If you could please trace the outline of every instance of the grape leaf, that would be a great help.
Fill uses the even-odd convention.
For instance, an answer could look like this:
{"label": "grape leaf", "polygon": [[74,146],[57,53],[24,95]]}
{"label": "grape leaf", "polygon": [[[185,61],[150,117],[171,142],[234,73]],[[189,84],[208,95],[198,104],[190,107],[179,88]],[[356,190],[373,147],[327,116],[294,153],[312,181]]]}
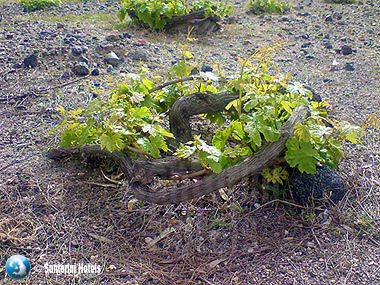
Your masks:
{"label": "grape leaf", "polygon": [[101,147],[102,149],[106,148],[108,151],[112,152],[115,150],[120,150],[122,149],[124,144],[122,140],[122,134],[118,133],[111,134],[113,135],[104,134],[100,136]]}
{"label": "grape leaf", "polygon": [[151,136],[149,137],[149,141],[147,144],[147,148],[152,155],[153,157],[158,158],[160,157],[160,153],[159,149],[161,149],[165,151],[168,151],[168,148],[166,143],[162,136],[157,135],[155,136]]}
{"label": "grape leaf", "polygon": [[277,141],[280,137],[281,136],[278,130],[273,127],[269,125],[265,125],[264,123],[257,125],[257,129],[264,135],[266,141],[271,142]]}
{"label": "grape leaf", "polygon": [[222,170],[223,169],[221,164],[218,162],[212,159],[208,159],[207,161],[210,167],[214,173],[220,173]]}
{"label": "grape leaf", "polygon": [[173,138],[174,136],[173,134],[168,131],[164,128],[159,125],[155,125],[155,130],[156,128],[157,133],[167,137]]}
{"label": "grape leaf", "polygon": [[75,116],[79,115],[80,114],[85,110],[83,109],[76,109],[78,110],[70,111],[70,115]]}
{"label": "grape leaf", "polygon": [[145,117],[150,117],[152,115],[151,112],[148,107],[142,106],[144,107],[138,108],[132,108],[130,109],[131,113],[133,113],[136,118],[141,119]]}
{"label": "grape leaf", "polygon": [[349,141],[353,143],[357,143],[361,141],[359,140],[363,135],[363,130],[361,127],[352,125],[348,122],[344,121],[341,124],[342,127],[341,132],[341,136],[345,136]]}
{"label": "grape leaf", "polygon": [[256,123],[252,122],[248,122],[244,128],[245,131],[247,132],[248,136],[253,143],[258,147],[259,147],[262,145],[262,141],[260,133],[257,127],[256,128]]}
{"label": "grape leaf", "polygon": [[310,141],[310,135],[309,130],[310,130],[308,126],[303,125],[299,123],[296,123],[294,127],[295,134],[296,133],[297,133],[301,141],[308,142]]}
{"label": "grape leaf", "polygon": [[216,87],[212,85],[208,85],[207,84],[206,91],[212,93],[217,94],[218,91]]}
{"label": "grape leaf", "polygon": [[245,135],[245,133],[241,122],[237,121],[233,121],[231,124],[231,125],[233,129],[232,135],[237,139],[240,140],[244,139]]}
{"label": "grape leaf", "polygon": [[151,89],[155,87],[155,83],[150,80],[146,79],[145,80],[144,78],[143,83],[148,89]]}
{"label": "grape leaf", "polygon": [[286,152],[285,158],[291,167],[296,167],[298,164],[298,168],[301,172],[312,173],[316,173],[316,164],[318,160],[314,159],[319,157],[318,151],[314,149],[312,144],[301,141],[301,143],[295,136],[286,142],[287,151]]}
{"label": "grape leaf", "polygon": [[188,74],[187,69],[189,68],[188,64],[184,61],[181,61],[173,65],[172,70],[177,77],[181,77]]}
{"label": "grape leaf", "polygon": [[212,113],[210,114],[206,114],[206,118],[208,118],[212,124],[215,123],[220,127],[224,125],[226,122],[226,118],[222,115],[224,114],[218,113]]}
{"label": "grape leaf", "polygon": [[248,101],[244,104],[244,110],[247,112],[251,111],[253,108],[257,107],[260,103],[259,99],[255,99],[257,98],[253,99],[252,99]]}
{"label": "grape leaf", "polygon": [[187,51],[186,52],[185,50],[184,55],[187,59],[190,59],[194,57],[194,56],[191,52]]}
{"label": "grape leaf", "polygon": [[59,145],[62,147],[70,147],[74,145],[76,146],[78,144],[74,142],[78,141],[77,140],[77,138],[73,130],[71,129],[66,129],[66,130],[62,132],[61,137],[61,141]]}
{"label": "grape leaf", "polygon": [[287,101],[281,101],[281,104],[284,109],[290,114],[292,114],[292,109],[293,109],[297,106],[297,102],[291,102],[291,103]]}
{"label": "grape leaf", "polygon": [[173,154],[175,155],[182,158],[187,158],[194,154],[195,150],[196,152],[196,147],[194,146],[185,145],[181,144],[180,148],[178,148],[176,152]]}
{"label": "grape leaf", "polygon": [[165,141],[162,136],[156,135],[158,136],[150,136],[150,140],[152,144],[156,145],[159,149],[161,149],[165,151],[168,151],[168,147]]}
{"label": "grape leaf", "polygon": [[165,26],[167,22],[165,18],[159,17],[157,17],[156,20],[155,24],[155,28],[159,29],[160,30],[164,29]]}
{"label": "grape leaf", "polygon": [[94,129],[93,128],[96,121],[94,118],[91,118],[86,121],[87,126],[83,128],[83,129],[79,137],[79,145],[84,145],[84,144],[93,142],[93,138],[92,138],[94,131]]}
{"label": "grape leaf", "polygon": [[232,131],[232,129],[231,125],[222,131],[221,130],[217,130],[212,140],[212,145],[216,147],[218,149],[222,151],[225,146],[226,142]]}

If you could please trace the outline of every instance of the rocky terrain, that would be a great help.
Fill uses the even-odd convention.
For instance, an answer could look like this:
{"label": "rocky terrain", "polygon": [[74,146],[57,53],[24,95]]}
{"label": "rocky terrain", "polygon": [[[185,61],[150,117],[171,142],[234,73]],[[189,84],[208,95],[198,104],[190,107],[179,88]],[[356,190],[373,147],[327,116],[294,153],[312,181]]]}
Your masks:
{"label": "rocky terrain", "polygon": [[[33,284],[320,284],[380,284],[380,225],[379,130],[366,134],[361,145],[347,143],[344,147],[345,156],[339,168],[348,190],[346,197],[336,206],[316,205],[302,207],[286,202],[272,201],[251,190],[247,181],[227,190],[225,195],[214,194],[195,201],[169,206],[158,206],[136,202],[126,187],[112,183],[104,178],[100,170],[112,174],[115,166],[102,162],[72,159],[58,163],[47,159],[47,151],[59,143],[59,135],[46,135],[63,120],[56,106],[72,109],[84,107],[97,96],[89,86],[104,90],[101,96],[106,96],[125,74],[138,71],[140,63],[154,74],[166,75],[169,68],[180,56],[180,47],[187,35],[152,32],[120,24],[116,16],[121,3],[116,1],[97,1],[63,2],[62,6],[29,13],[24,12],[16,2],[3,0],[0,5],[0,166],[0,263],[5,264],[7,257],[15,253],[24,254],[32,262],[32,271],[26,282]],[[310,86],[332,106],[331,111],[335,118],[360,124],[371,114],[378,112],[380,88],[380,1],[368,0],[349,5],[329,4],[321,0],[290,1],[294,8],[285,15],[247,15],[246,0],[233,2],[234,11],[230,18],[223,19],[222,30],[191,42],[189,48],[197,60],[212,68],[217,64],[228,73],[233,73],[240,69],[238,58],[247,58],[259,48],[275,41],[280,42],[273,59],[278,65],[278,72],[290,73],[295,81]],[[102,274],[65,276],[44,274],[45,262],[53,264],[95,263],[102,266]],[[17,284],[5,278],[0,284]],[[5,276],[5,268],[1,267],[0,275]]]}

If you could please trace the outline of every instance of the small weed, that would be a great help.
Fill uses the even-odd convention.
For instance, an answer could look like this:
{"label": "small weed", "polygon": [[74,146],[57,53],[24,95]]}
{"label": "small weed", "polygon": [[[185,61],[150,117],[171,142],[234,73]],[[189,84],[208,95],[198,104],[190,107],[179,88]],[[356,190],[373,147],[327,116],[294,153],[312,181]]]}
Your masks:
{"label": "small weed", "polygon": [[236,211],[242,213],[245,211],[245,208],[241,207],[241,206],[234,203],[232,203],[232,208]]}
{"label": "small weed", "polygon": [[296,214],[296,212],[294,210],[290,209],[288,209],[288,211],[291,216],[295,216]]}
{"label": "small weed", "polygon": [[312,209],[311,209],[305,214],[305,218],[308,219],[306,220],[313,223],[315,220],[317,216],[316,215],[315,211]]}
{"label": "small weed", "polygon": [[210,224],[205,227],[206,229],[210,229],[214,228],[215,229],[227,227],[232,225],[229,223],[227,223],[228,219],[220,217],[219,213],[218,215],[212,217],[211,220],[211,224]]}
{"label": "small weed", "polygon": [[61,5],[61,1],[59,0],[19,0],[19,5],[23,8],[24,8],[26,12],[32,12],[37,10],[41,10],[47,7],[53,6],[57,6],[56,7]]}
{"label": "small weed", "polygon": [[361,231],[366,232],[370,230],[371,229],[373,220],[368,218],[364,215],[360,215],[362,216],[356,217],[356,221],[353,223],[355,224],[359,227]]}
{"label": "small weed", "polygon": [[21,20],[38,21],[43,20],[47,22],[62,22],[66,21],[73,22],[88,22],[92,21],[109,23],[117,28],[116,27],[117,22],[116,21],[116,16],[115,16],[111,14],[105,14],[97,13],[93,14],[89,13],[89,14],[78,15],[74,15],[52,16],[42,16],[28,15],[20,17],[21,16],[16,16],[16,18]]}
{"label": "small weed", "polygon": [[257,15],[257,14],[266,13],[275,13],[281,15],[290,10],[291,10],[292,6],[291,5],[286,3],[279,0],[250,0],[248,3],[248,7],[249,11]]}
{"label": "small weed", "polygon": [[328,3],[343,4],[352,4],[356,2],[355,0],[326,0],[324,1]]}
{"label": "small weed", "polygon": [[0,0],[0,6],[7,5],[8,4],[18,2],[15,0]]}

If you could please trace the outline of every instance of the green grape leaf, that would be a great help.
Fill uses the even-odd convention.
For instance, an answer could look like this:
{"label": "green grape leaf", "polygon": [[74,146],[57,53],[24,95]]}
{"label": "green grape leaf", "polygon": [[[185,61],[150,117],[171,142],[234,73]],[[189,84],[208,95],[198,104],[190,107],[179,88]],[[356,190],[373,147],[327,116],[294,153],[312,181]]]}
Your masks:
{"label": "green grape leaf", "polygon": [[93,128],[96,121],[95,118],[91,118],[86,121],[86,127],[84,127],[79,137],[79,145],[84,145],[84,144],[93,142],[93,140],[92,136],[95,131],[94,128]]}
{"label": "green grape leaf", "polygon": [[157,135],[155,136],[151,135],[150,137],[149,135],[149,139],[145,138],[141,138],[137,139],[137,143],[141,148],[144,152],[149,153],[155,158],[159,158],[160,156],[160,149],[167,151],[168,149],[167,145],[162,136]]}
{"label": "green grape leaf", "polygon": [[339,162],[339,158],[344,157],[344,155],[340,149],[341,147],[340,143],[338,139],[331,139],[328,141],[329,145],[319,151],[319,153],[322,159],[323,163],[329,166],[334,169],[338,166]]}
{"label": "green grape leaf", "polygon": [[342,154],[343,155],[339,149],[331,148],[329,149],[324,149],[319,152],[320,158],[320,159],[323,163],[324,164],[332,168],[333,169],[337,168],[337,167],[339,163],[339,156],[340,158]]}
{"label": "green grape leaf", "polygon": [[199,161],[205,168],[208,164],[207,160],[209,155],[209,154],[205,152],[201,151],[200,152],[198,148],[198,155]]}
{"label": "green grape leaf", "polygon": [[72,116],[76,116],[80,114],[85,110],[83,109],[76,109],[78,110],[70,111],[70,115]]}
{"label": "green grape leaf", "polygon": [[301,141],[301,143],[295,136],[286,142],[287,151],[286,151],[285,158],[291,167],[296,167],[298,164],[298,168],[301,172],[312,173],[316,173],[316,164],[318,160],[314,159],[319,157],[318,151],[314,149],[312,144]]}
{"label": "green grape leaf", "polygon": [[165,151],[168,151],[168,148],[166,143],[162,136],[157,135],[155,136],[151,136],[149,137],[150,143],[148,144],[148,148],[151,154],[156,158],[160,157],[160,154],[159,149],[161,149]]}
{"label": "green grape leaf", "polygon": [[118,11],[117,16],[121,22],[123,22],[126,16],[127,12],[125,8],[123,7]]}
{"label": "green grape leaf", "polygon": [[145,86],[145,87],[149,89],[149,90],[154,88],[155,87],[155,83],[150,80],[146,79],[145,80],[144,78],[143,83]]}
{"label": "green grape leaf", "polygon": [[148,9],[145,9],[145,11],[139,11],[138,16],[139,19],[143,22],[149,24],[150,28],[154,28],[154,21],[150,12]]}
{"label": "green grape leaf", "polygon": [[247,112],[251,111],[252,109],[257,107],[260,103],[259,99],[255,99],[257,98],[249,100],[244,104],[244,110]]}
{"label": "green grape leaf", "polygon": [[252,122],[248,122],[244,128],[245,131],[247,132],[248,136],[253,143],[258,147],[259,147],[262,145],[262,141],[260,133],[257,127],[256,128],[256,123]]}
{"label": "green grape leaf", "polygon": [[77,146],[78,144],[77,140],[77,136],[76,136],[74,131],[71,129],[66,129],[66,130],[62,132],[61,137],[61,141],[59,145],[62,147],[66,147]]}
{"label": "green grape leaf", "polygon": [[181,61],[173,65],[172,70],[177,77],[181,77],[188,74],[188,69],[190,69],[189,65],[184,61]]}
{"label": "green grape leaf", "polygon": [[165,18],[161,17],[157,17],[156,19],[155,26],[156,29],[163,30],[167,22]]}
{"label": "green grape leaf", "polygon": [[174,136],[173,134],[168,131],[164,128],[159,125],[155,125],[155,128],[158,134],[160,134],[166,137],[173,138]]}
{"label": "green grape leaf", "polygon": [[151,112],[148,107],[142,106],[144,107],[138,108],[131,108],[130,111],[136,118],[141,119],[145,117],[150,117],[152,115]]}
{"label": "green grape leaf", "polygon": [[61,114],[66,114],[66,111],[63,106],[59,105],[61,106],[59,106],[56,108],[59,112],[60,111]]}
{"label": "green grape leaf", "polygon": [[285,110],[287,112],[290,114],[292,114],[292,110],[298,105],[298,103],[294,101],[292,102],[285,101],[281,101],[281,104],[282,106]]}
{"label": "green grape leaf", "polygon": [[330,145],[329,150],[331,150],[334,155],[338,157],[344,157],[344,155],[340,149],[341,149],[341,145],[339,140],[337,139],[330,139],[329,141]]}
{"label": "green grape leaf", "polygon": [[222,169],[224,169],[228,167],[233,165],[234,164],[234,160],[230,157],[227,156],[223,154],[220,158],[219,161],[219,162],[222,167]]}
{"label": "green grape leaf", "polygon": [[194,146],[187,145],[181,144],[180,146],[174,154],[175,155],[181,158],[187,158],[194,154],[196,151],[196,147]]}
{"label": "green grape leaf", "polygon": [[235,146],[234,148],[228,147],[226,147],[226,148],[223,153],[225,153],[223,154],[232,158],[236,158],[241,157],[252,154],[252,150],[248,147]]}
{"label": "green grape leaf", "polygon": [[228,110],[232,107],[235,107],[233,108],[238,109],[238,104],[239,100],[237,99],[235,100],[234,100],[227,104],[228,105],[224,108],[227,110]]}
{"label": "green grape leaf", "polygon": [[226,143],[228,138],[231,134],[232,130],[232,128],[233,127],[229,126],[227,128],[222,131],[223,130],[217,130],[212,140],[212,145],[214,146],[221,151],[222,151],[225,146]]}
{"label": "green grape leaf", "polygon": [[303,125],[299,123],[296,123],[294,127],[294,130],[297,134],[301,141],[308,142],[310,141],[310,128],[307,126]]}
{"label": "green grape leaf", "polygon": [[235,139],[239,140],[243,140],[244,139],[246,134],[245,134],[242,123],[238,121],[234,121],[231,123],[231,127],[233,128],[232,136],[233,135]]}
{"label": "green grape leaf", "polygon": [[206,114],[206,118],[208,118],[212,124],[215,123],[220,127],[224,125],[226,122],[226,118],[222,115],[224,114],[218,113],[212,113],[210,114]]}
{"label": "green grape leaf", "polygon": [[361,127],[352,125],[348,122],[344,121],[341,124],[341,132],[340,136],[342,137],[343,136],[344,137],[352,143],[356,143],[360,142],[360,139],[363,135],[363,130]]}
{"label": "green grape leaf", "polygon": [[218,91],[216,87],[212,85],[207,85],[206,90],[208,92],[216,94]]}
{"label": "green grape leaf", "polygon": [[106,148],[108,151],[112,152],[115,150],[120,150],[123,148],[124,144],[122,138],[122,134],[119,133],[115,133],[111,135],[104,134],[100,136],[101,147],[102,149]]}
{"label": "green grape leaf", "polygon": [[277,141],[280,137],[281,136],[278,130],[273,127],[269,125],[261,124],[257,124],[257,128],[264,136],[266,141],[268,142],[272,142]]}
{"label": "green grape leaf", "polygon": [[182,54],[188,59],[194,58],[194,56],[191,52],[187,51],[186,51]]}
{"label": "green grape leaf", "polygon": [[223,169],[221,164],[218,162],[212,159],[208,159],[207,161],[211,169],[214,173],[220,173],[222,170]]}

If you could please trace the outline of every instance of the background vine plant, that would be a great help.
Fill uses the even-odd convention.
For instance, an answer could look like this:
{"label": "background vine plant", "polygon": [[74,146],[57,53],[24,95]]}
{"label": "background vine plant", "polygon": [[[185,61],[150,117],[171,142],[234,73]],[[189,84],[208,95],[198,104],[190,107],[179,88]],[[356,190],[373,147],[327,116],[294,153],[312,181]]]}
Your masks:
{"label": "background vine plant", "polygon": [[248,3],[248,10],[253,13],[257,15],[258,14],[265,13],[275,13],[281,15],[288,11],[292,9],[292,6],[289,4],[280,0],[250,0]]}
{"label": "background vine plant", "polygon": [[141,0],[124,0],[118,14],[119,21],[124,21],[127,15],[131,17],[132,23],[136,24],[145,23],[153,30],[161,30],[165,28],[168,19],[199,11],[203,11],[205,17],[213,16],[223,17],[227,15],[232,11],[232,7],[231,3],[223,2],[219,1],[203,0],[194,1],[188,6],[184,0],[147,0],[149,1]]}
{"label": "background vine plant", "polygon": [[48,7],[53,6],[57,6],[55,7],[61,6],[61,1],[59,0],[19,0],[19,5],[23,8],[24,8],[26,12],[32,12],[37,10],[41,10]]}

